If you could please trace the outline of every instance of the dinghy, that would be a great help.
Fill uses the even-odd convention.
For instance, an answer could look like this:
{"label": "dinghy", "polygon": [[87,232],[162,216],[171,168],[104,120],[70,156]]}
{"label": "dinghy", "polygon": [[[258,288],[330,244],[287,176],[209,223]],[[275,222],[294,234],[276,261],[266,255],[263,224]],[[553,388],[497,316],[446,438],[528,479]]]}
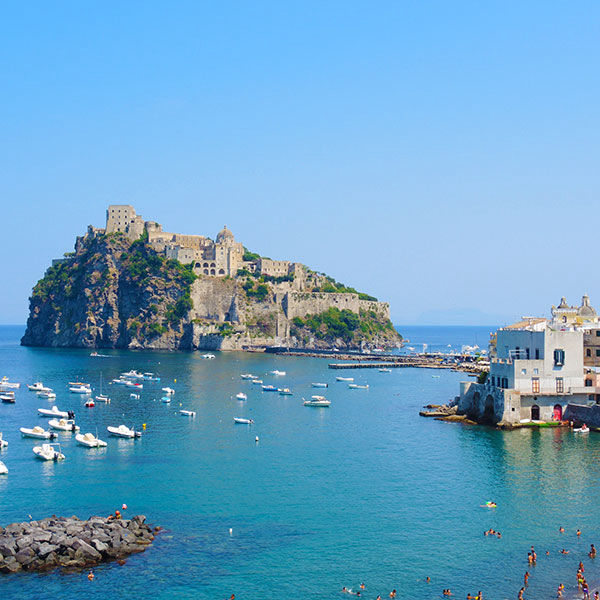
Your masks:
{"label": "dinghy", "polygon": [[111,402],[110,398],[105,395],[101,395],[103,394],[96,396],[95,399],[100,402],[109,403]]}
{"label": "dinghy", "polygon": [[91,398],[85,402],[84,406],[90,408],[95,406],[95,403],[93,399]]}
{"label": "dinghy", "polygon": [[196,417],[196,413],[195,411],[185,410],[183,409],[179,411],[182,416]]}
{"label": "dinghy", "polygon": [[41,416],[48,417],[55,417],[68,418],[70,417],[69,412],[73,411],[62,411],[55,405],[50,409],[38,408],[38,412]]}
{"label": "dinghy", "polygon": [[54,439],[58,436],[56,434],[46,431],[40,426],[36,426],[30,429],[28,428],[20,428],[20,431],[23,437],[29,437],[39,439]]}
{"label": "dinghy", "polygon": [[328,384],[326,383],[318,383],[320,382],[314,383],[314,381],[311,385],[316,388],[327,388],[328,386]]}
{"label": "dinghy", "polygon": [[63,431],[68,432],[78,432],[81,428],[75,424],[74,420],[70,419],[51,419],[48,423],[50,427],[54,429]]}
{"label": "dinghy", "polygon": [[53,461],[64,460],[65,458],[64,454],[61,453],[59,444],[42,444],[41,446],[37,446],[33,447],[33,451],[36,456],[41,459],[48,461],[52,460]]}
{"label": "dinghy", "polygon": [[584,425],[580,428],[574,428],[573,431],[574,433],[578,433],[585,434],[589,433],[590,429],[585,425]]}
{"label": "dinghy", "polygon": [[40,398],[52,399],[56,398],[56,393],[49,391],[51,392],[47,392],[45,391],[43,392],[37,392],[37,396],[42,397]]}
{"label": "dinghy", "polygon": [[76,441],[80,444],[87,447],[91,448],[102,447],[106,447],[107,443],[101,440],[95,436],[91,433],[87,433],[83,434],[78,433],[76,436]]}
{"label": "dinghy", "polygon": [[239,424],[251,424],[255,422],[251,419],[244,418],[234,417],[234,423]]}
{"label": "dinghy", "polygon": [[328,407],[331,405],[331,401],[328,401],[325,397],[321,396],[312,396],[310,400],[304,400],[303,405],[310,407]]}
{"label": "dinghy", "polygon": [[0,462],[0,474],[8,474],[8,469],[5,464],[1,461]]}
{"label": "dinghy", "polygon": [[244,401],[247,400],[247,395],[244,393],[241,392],[236,395],[236,399]]}
{"label": "dinghy", "polygon": [[108,426],[107,429],[112,435],[119,437],[126,438],[130,438],[141,437],[141,433],[133,430],[124,425],[121,425],[117,427]]}

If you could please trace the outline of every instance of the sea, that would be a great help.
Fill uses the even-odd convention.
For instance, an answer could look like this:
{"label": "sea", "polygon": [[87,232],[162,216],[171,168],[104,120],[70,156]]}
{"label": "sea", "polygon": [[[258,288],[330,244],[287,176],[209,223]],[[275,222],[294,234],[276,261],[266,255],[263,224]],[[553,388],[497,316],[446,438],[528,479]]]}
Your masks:
{"label": "sea", "polygon": [[[0,430],[9,444],[0,457],[10,471],[0,478],[0,525],[53,515],[106,516],[126,504],[125,516],[144,513],[149,523],[164,528],[148,551],[130,557],[125,564],[107,563],[95,568],[96,580],[89,582],[86,572],[0,575],[3,599],[86,598],[228,599],[245,600],[347,598],[341,587],[361,589],[361,598],[386,598],[393,588],[401,599],[436,599],[449,587],[456,599],[482,591],[484,600],[515,599],[527,569],[531,574],[525,599],[555,598],[558,583],[566,584],[565,598],[576,597],[576,568],[581,559],[592,587],[600,580],[599,567],[586,556],[591,543],[600,544],[600,435],[577,436],[564,429],[501,431],[491,428],[442,422],[417,415],[424,404],[446,402],[457,395],[466,374],[443,370],[402,368],[384,374],[376,370],[337,371],[328,369],[329,359],[215,352],[215,359],[204,359],[200,353],[99,350],[103,356],[92,357],[89,350],[25,348],[18,345],[23,327],[0,327],[0,373],[21,384],[14,405],[0,404]],[[25,387],[37,380],[55,389],[58,408],[74,410],[83,432],[93,432],[109,443],[106,449],[87,449],[76,444],[73,434],[58,434],[65,461],[45,464],[31,453],[35,440],[21,438],[19,428],[45,424],[36,409],[52,405]],[[491,328],[399,327],[410,342],[450,348],[486,344]],[[145,382],[139,399],[130,397],[131,390],[108,382],[130,369],[156,373],[161,382]],[[83,397],[68,392],[68,381],[81,380],[108,394],[112,402],[85,409]],[[252,372],[269,384],[292,389],[293,397],[266,392],[239,377]],[[110,438],[105,427],[121,423],[144,431],[140,440]],[[320,393],[332,401],[329,408],[305,408],[301,400]],[[341,374],[370,385],[368,390],[352,390],[335,378]],[[171,404],[160,402],[164,386],[176,389]],[[533,544],[538,556],[537,566],[529,567],[526,555]],[[253,425],[234,425],[233,417],[253,418]],[[501,538],[482,535],[489,527],[501,532]],[[197,411],[195,418],[181,416],[180,408]],[[312,382],[329,383],[328,389],[313,389]],[[241,390],[249,395],[246,402],[234,399]],[[487,501],[497,502],[497,508],[485,508]],[[286,371],[284,376],[271,375],[272,370]]]}

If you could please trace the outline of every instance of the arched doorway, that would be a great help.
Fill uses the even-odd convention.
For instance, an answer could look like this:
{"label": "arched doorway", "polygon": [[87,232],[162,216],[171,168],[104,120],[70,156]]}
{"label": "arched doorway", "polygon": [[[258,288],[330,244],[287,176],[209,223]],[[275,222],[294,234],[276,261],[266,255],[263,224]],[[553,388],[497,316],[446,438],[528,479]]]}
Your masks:
{"label": "arched doorway", "polygon": [[531,408],[531,420],[535,421],[540,420],[540,408],[539,406],[534,404]]}
{"label": "arched doorway", "polygon": [[492,395],[488,395],[485,400],[484,410],[482,420],[487,423],[494,423],[494,399]]}
{"label": "arched doorway", "polygon": [[553,420],[556,421],[562,421],[562,407],[559,403],[554,406],[553,413]]}

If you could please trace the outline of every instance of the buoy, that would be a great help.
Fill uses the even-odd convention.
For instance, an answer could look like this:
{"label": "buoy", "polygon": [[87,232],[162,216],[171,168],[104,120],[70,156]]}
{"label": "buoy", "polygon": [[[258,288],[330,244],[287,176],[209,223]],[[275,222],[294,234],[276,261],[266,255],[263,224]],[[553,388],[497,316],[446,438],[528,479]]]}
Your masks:
{"label": "buoy", "polygon": [[174,379],[174,383],[178,382],[177,381],[177,379]]}
{"label": "buoy", "polygon": [[124,502],[122,505],[122,510],[127,510],[127,506]]}
{"label": "buoy", "polygon": [[146,423],[143,423],[143,430],[146,430]]}
{"label": "buoy", "polygon": [[229,534],[231,535],[233,534],[233,530],[231,527],[229,530]]}

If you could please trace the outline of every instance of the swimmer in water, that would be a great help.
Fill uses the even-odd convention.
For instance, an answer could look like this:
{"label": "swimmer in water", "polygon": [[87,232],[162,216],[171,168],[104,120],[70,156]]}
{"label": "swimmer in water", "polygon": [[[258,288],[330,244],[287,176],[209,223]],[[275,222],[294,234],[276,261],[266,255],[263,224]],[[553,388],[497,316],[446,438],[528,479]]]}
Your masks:
{"label": "swimmer in water", "polygon": [[391,598],[395,598],[396,596],[396,590],[394,589],[390,592],[389,597]]}
{"label": "swimmer in water", "polygon": [[524,575],[524,586],[526,587],[528,584],[528,580],[530,576],[529,572],[527,570]]}
{"label": "swimmer in water", "polygon": [[95,577],[94,572],[90,570],[87,577],[89,581],[93,581]]}
{"label": "swimmer in water", "polygon": [[366,586],[364,585],[366,584],[362,583],[360,585],[360,589],[364,590]]}
{"label": "swimmer in water", "polygon": [[523,600],[524,598],[524,593],[525,589],[523,588],[521,588],[518,593],[518,600]]}
{"label": "swimmer in water", "polygon": [[564,533],[565,530],[564,527],[560,526],[559,528],[559,532],[562,533]]}
{"label": "swimmer in water", "polygon": [[560,553],[565,555],[569,553],[569,551],[568,551],[563,548],[560,552]]}
{"label": "swimmer in water", "polygon": [[429,576],[426,577],[426,582],[429,583],[431,582],[429,581],[431,581]]}
{"label": "swimmer in water", "polygon": [[595,558],[596,556],[596,550],[594,544],[591,544],[590,553],[589,551],[588,555],[590,558]]}

